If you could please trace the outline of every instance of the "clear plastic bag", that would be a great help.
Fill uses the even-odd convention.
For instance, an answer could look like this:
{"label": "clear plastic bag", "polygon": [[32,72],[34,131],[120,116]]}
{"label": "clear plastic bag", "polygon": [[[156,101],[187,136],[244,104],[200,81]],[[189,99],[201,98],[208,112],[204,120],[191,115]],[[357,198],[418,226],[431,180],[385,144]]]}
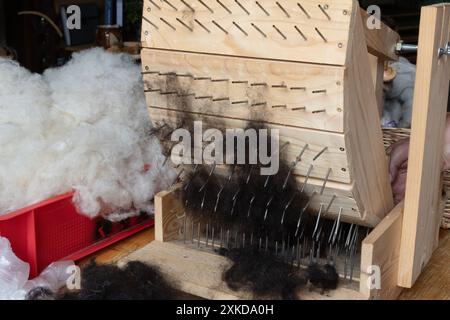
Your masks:
{"label": "clear plastic bag", "polygon": [[23,299],[27,293],[23,288],[28,280],[30,268],[29,264],[22,261],[13,253],[9,240],[3,237],[0,237],[0,300],[14,300]]}
{"label": "clear plastic bag", "polygon": [[28,292],[38,287],[43,287],[47,288],[53,292],[57,292],[60,288],[64,286],[72,273],[70,271],[75,262],[71,261],[60,261],[50,264],[36,279],[28,280],[30,268],[29,264],[19,259],[13,252],[9,240],[0,236],[0,300],[24,300]]}

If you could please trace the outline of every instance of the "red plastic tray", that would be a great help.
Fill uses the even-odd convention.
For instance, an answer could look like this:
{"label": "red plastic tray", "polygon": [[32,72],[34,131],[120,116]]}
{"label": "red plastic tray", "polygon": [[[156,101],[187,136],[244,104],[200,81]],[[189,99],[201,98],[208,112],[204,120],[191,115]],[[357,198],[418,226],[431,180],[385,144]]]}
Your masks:
{"label": "red plastic tray", "polygon": [[103,222],[101,218],[91,219],[78,213],[72,201],[73,191],[27,207],[0,217],[0,236],[5,237],[10,241],[14,253],[22,260],[30,263],[30,278],[34,278],[52,262],[60,260],[78,260],[129,236],[154,225],[153,219],[141,217],[130,218],[124,223],[115,223],[110,226],[110,231],[106,234],[98,227]]}

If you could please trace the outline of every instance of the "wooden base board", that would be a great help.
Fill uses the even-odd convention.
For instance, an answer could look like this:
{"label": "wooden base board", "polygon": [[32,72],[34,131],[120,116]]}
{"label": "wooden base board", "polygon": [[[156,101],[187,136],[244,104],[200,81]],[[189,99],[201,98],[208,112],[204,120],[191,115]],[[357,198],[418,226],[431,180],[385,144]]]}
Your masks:
{"label": "wooden base board", "polygon": [[[222,280],[222,272],[230,263],[227,258],[211,253],[185,247],[175,243],[167,242],[154,241],[146,246],[132,253],[118,262],[120,267],[130,261],[140,261],[158,266],[163,274],[175,282],[175,283],[181,291],[200,297],[208,299],[221,299],[226,300],[251,299],[252,295],[248,292],[242,291],[237,292],[230,290]],[[365,297],[357,291],[353,289],[343,286],[322,296],[319,292],[302,289],[298,294],[300,299],[313,300],[361,300]]]}

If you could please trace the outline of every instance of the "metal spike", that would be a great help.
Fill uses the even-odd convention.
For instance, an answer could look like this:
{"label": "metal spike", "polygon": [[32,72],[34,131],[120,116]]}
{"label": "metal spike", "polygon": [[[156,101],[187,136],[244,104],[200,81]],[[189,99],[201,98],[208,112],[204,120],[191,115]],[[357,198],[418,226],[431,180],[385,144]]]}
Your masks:
{"label": "metal spike", "polygon": [[219,248],[221,249],[223,246],[223,230],[221,226],[220,231],[220,243]]}
{"label": "metal spike", "polygon": [[195,12],[195,10],[192,6],[187,3],[185,2],[187,1],[181,0],[180,1],[193,12]]}
{"label": "metal spike", "polygon": [[255,103],[251,105],[251,107],[262,106],[267,106],[267,102],[262,102],[260,103]]}
{"label": "metal spike", "polygon": [[249,206],[248,212],[247,214],[247,218],[251,217],[250,216],[251,211],[253,203],[256,197],[254,194],[250,201]]}
{"label": "metal spike", "polygon": [[276,27],[276,25],[273,25],[273,28],[285,39],[283,40],[287,40],[287,37],[283,34],[281,30]]}
{"label": "metal spike", "polygon": [[315,29],[315,30],[323,40],[326,44],[328,41],[325,37],[316,26]]}
{"label": "metal spike", "polygon": [[212,167],[210,171],[207,179],[203,185],[199,190],[200,193],[206,186],[210,180],[211,177],[216,168],[216,162],[214,162]]}
{"label": "metal spike", "polygon": [[230,14],[232,14],[232,11],[225,6],[220,0],[215,0]]}
{"label": "metal spike", "polygon": [[328,150],[328,147],[324,147],[313,159],[313,161],[316,161],[324,152]]}
{"label": "metal spike", "polygon": [[318,214],[316,221],[316,222],[313,232],[312,237],[313,239],[317,231],[319,223],[323,209],[323,203],[321,203],[320,206]]}
{"label": "metal spike", "polygon": [[321,110],[316,110],[312,111],[313,114],[324,113],[326,112],[326,109],[319,109]]}
{"label": "metal spike", "polygon": [[200,209],[203,211],[206,197],[206,189],[205,192],[204,192],[202,200]]}
{"label": "metal spike", "polygon": [[232,102],[232,105],[241,104],[248,104],[248,100],[244,100],[242,101],[236,101]]}
{"label": "metal spike", "polygon": [[200,3],[212,13],[214,13],[214,12],[204,1],[200,0],[198,0]]}
{"label": "metal spike", "polygon": [[206,240],[205,242],[206,246],[207,247],[208,247],[209,235],[209,225],[207,222],[205,232],[206,238],[205,236]]}
{"label": "metal spike", "polygon": [[227,229],[226,238],[226,245],[227,249],[229,249],[229,245],[230,233],[229,229]]}
{"label": "metal spike", "polygon": [[212,240],[212,247],[214,250],[215,244],[215,229],[216,228],[212,227],[212,236],[211,234]]}
{"label": "metal spike", "polygon": [[324,211],[324,215],[326,215],[329,211],[331,207],[332,204],[337,197],[336,195],[333,195],[328,205],[327,206],[326,210]]}
{"label": "metal spike", "polygon": [[274,195],[272,195],[268,202],[266,204],[266,208],[264,216],[264,223],[266,220],[269,208],[270,205],[274,198]]}
{"label": "metal spike", "polygon": [[160,17],[160,20],[163,22],[175,31],[176,31],[176,28],[166,20],[164,18]]}
{"label": "metal spike", "polygon": [[178,11],[178,9],[167,0],[161,0],[166,3],[170,6],[176,11]]}
{"label": "metal spike", "polygon": [[154,6],[160,10],[161,10],[161,7],[152,0],[150,0],[148,1],[154,5]]}
{"label": "metal spike", "polygon": [[294,26],[294,27],[298,33],[302,36],[302,38],[306,41],[308,40],[304,33],[296,26]]}
{"label": "metal spike", "polygon": [[290,177],[293,170],[301,160],[301,158],[308,147],[308,144],[306,144],[303,148],[300,153],[296,158],[294,162],[292,162],[291,166],[285,179],[283,184],[282,189],[283,190],[286,188],[289,178]]}
{"label": "metal spike", "polygon": [[268,250],[268,236],[266,235],[265,248],[266,253]]}
{"label": "metal spike", "polygon": [[251,86],[267,86],[267,83],[252,83]]}
{"label": "metal spike", "polygon": [[313,168],[313,165],[310,165],[310,166],[305,177],[305,179],[301,189],[300,192],[303,193],[307,184],[308,181]]}
{"label": "metal spike", "polygon": [[306,11],[300,3],[297,3],[297,4],[299,7],[307,17],[309,19],[311,18],[307,11]]}
{"label": "metal spike", "polygon": [[256,2],[256,3],[261,10],[268,16],[270,16],[269,12],[257,1]]}
{"label": "metal spike", "polygon": [[194,221],[192,221],[191,224],[191,242],[194,243],[194,230],[195,226],[194,225]]}
{"label": "metal spike", "polygon": [[251,233],[250,238],[250,246],[253,246],[253,233]]}
{"label": "metal spike", "polygon": [[318,6],[319,8],[327,18],[329,20],[331,20],[331,18],[327,12],[326,12],[324,8],[320,3]]}
{"label": "metal spike", "polygon": [[267,35],[257,26],[253,23],[250,24],[262,35],[266,38],[267,38]]}
{"label": "metal spike", "polygon": [[325,89],[321,89],[319,90],[315,90],[311,92],[314,94],[323,93],[327,93],[327,90]]}
{"label": "metal spike", "polygon": [[182,19],[176,18],[177,21],[185,27],[192,32],[193,32],[193,28],[188,25],[181,20]]}
{"label": "metal spike", "polygon": [[238,24],[234,21],[232,21],[233,25],[234,25],[246,36],[248,36],[248,33]]}
{"label": "metal spike", "polygon": [[206,31],[209,33],[211,33],[211,31],[202,23],[197,19],[194,19],[195,22]]}
{"label": "metal spike", "polygon": [[279,8],[283,11],[288,18],[290,18],[290,16],[286,9],[277,1],[276,3]]}
{"label": "metal spike", "polygon": [[245,248],[245,245],[246,235],[247,234],[243,233],[242,244],[242,248]]}
{"label": "metal spike", "polygon": [[224,97],[226,98],[216,98],[211,101],[215,102],[228,101],[231,99],[228,97]]}
{"label": "metal spike", "polygon": [[305,87],[291,87],[290,90],[297,90],[306,91],[307,88]]}
{"label": "metal spike", "polygon": [[250,15],[250,12],[237,0],[235,0],[235,1],[247,15]]}
{"label": "metal spike", "polygon": [[194,77],[194,80],[199,81],[212,80],[212,78],[210,77]]}
{"label": "metal spike", "polygon": [[285,108],[286,110],[287,106],[288,105],[273,105],[272,108]]}
{"label": "metal spike", "polygon": [[306,107],[295,107],[297,108],[293,108],[290,110],[295,111],[302,110],[306,110]]}
{"label": "metal spike", "polygon": [[320,195],[323,195],[324,189],[325,191],[326,184],[328,181],[332,169],[330,167],[328,170],[322,186],[320,191]]}
{"label": "metal spike", "polygon": [[297,193],[294,193],[294,194],[288,202],[285,207],[283,211],[281,221],[281,225],[283,225],[285,217],[285,215],[287,211],[287,210],[292,203],[295,198],[297,195]]}
{"label": "metal spike", "polygon": [[212,20],[212,23],[222,31],[226,34],[228,35],[228,31],[227,31],[220,25],[216,22],[217,21]]}

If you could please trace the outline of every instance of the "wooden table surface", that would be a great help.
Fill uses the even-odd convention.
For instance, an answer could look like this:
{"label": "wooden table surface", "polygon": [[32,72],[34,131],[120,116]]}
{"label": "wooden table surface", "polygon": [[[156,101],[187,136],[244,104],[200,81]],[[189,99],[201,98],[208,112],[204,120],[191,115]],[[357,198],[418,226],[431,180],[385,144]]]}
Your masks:
{"label": "wooden table surface", "polygon": [[[450,300],[450,230],[441,230],[440,235],[440,243],[438,248],[434,253],[432,258],[412,289],[405,289],[398,299],[405,300]],[[95,259],[99,264],[108,263],[115,263],[132,252],[144,246],[154,240],[154,229],[152,228],[143,231],[96,253],[79,262],[82,266],[92,259]]]}

